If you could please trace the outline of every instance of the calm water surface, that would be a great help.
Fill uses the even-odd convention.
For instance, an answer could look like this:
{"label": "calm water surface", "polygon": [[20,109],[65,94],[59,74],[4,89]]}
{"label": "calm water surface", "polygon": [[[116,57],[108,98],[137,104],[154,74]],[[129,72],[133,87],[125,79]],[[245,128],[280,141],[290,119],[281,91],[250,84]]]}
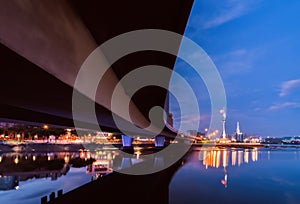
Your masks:
{"label": "calm water surface", "polygon": [[268,149],[262,148],[260,149],[209,149],[202,151],[192,151],[187,157],[185,163],[174,175],[169,187],[169,199],[171,204],[192,203],[227,204],[237,204],[241,203],[246,204],[262,204],[266,203],[279,204],[300,204],[300,151],[296,148],[284,148]]}
{"label": "calm water surface", "polygon": [[[182,165],[173,176],[169,186],[169,200],[171,204],[193,203],[226,204],[246,203],[300,204],[300,149],[296,148],[274,148],[240,149],[233,148],[229,149],[215,148],[194,148],[183,160]],[[52,192],[56,192],[61,189],[65,193],[73,189],[109,173],[114,169],[121,168],[122,163],[115,151],[111,150],[102,150],[94,152],[78,152],[72,153],[68,152],[50,153],[20,154],[14,153],[0,154],[0,204],[39,204],[41,197],[48,195]],[[138,153],[133,156],[134,161],[138,161]]]}
{"label": "calm water surface", "polygon": [[111,172],[111,168],[114,156],[114,151],[99,151],[95,152],[66,152],[44,153],[32,153],[28,154],[22,153],[10,153],[0,154],[0,204],[40,204],[42,196],[48,196],[53,192],[57,193],[58,190],[63,190],[63,194],[67,192]]}

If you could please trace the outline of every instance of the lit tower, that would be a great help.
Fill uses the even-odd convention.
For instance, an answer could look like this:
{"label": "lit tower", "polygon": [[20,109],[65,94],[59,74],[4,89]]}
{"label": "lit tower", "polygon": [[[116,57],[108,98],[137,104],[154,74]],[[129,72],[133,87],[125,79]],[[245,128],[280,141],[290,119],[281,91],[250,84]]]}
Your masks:
{"label": "lit tower", "polygon": [[239,142],[243,142],[243,134],[240,130],[240,126],[239,122],[237,122],[236,133],[236,141]]}
{"label": "lit tower", "polygon": [[225,123],[226,121],[226,113],[224,108],[220,110],[220,112],[222,115],[222,138],[225,139],[226,139]]}
{"label": "lit tower", "polygon": [[239,122],[237,122],[236,133],[236,134],[240,135],[238,134],[242,134],[240,130],[240,127]]}

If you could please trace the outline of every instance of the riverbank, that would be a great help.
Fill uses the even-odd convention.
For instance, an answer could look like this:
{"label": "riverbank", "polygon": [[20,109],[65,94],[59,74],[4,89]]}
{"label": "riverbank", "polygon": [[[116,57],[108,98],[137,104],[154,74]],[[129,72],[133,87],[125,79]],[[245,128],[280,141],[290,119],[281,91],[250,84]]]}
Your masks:
{"label": "riverbank", "polygon": [[[84,151],[94,151],[106,149],[122,149],[122,143],[103,143],[99,144],[95,143],[59,143],[37,142],[27,142],[25,143],[8,143],[0,144],[0,152],[63,152],[68,151],[73,152],[86,150]],[[155,147],[154,143],[136,143],[131,146],[134,147],[147,147],[148,149],[155,148]],[[166,146],[168,145],[167,143]]]}
{"label": "riverbank", "polygon": [[[91,143],[84,144],[78,143],[26,143],[26,144],[23,143],[19,144],[0,144],[0,152],[58,152],[63,152],[68,151],[72,152],[81,151],[85,150],[90,151],[105,149],[110,149],[114,148],[119,149],[123,148],[121,143],[114,144],[116,143],[99,144]],[[274,144],[252,143],[193,143],[192,146],[195,147],[217,147],[250,148],[257,148],[261,147],[268,148],[289,147],[300,148],[300,145]],[[154,144],[134,144],[133,146],[143,147],[146,146],[149,148],[155,148]]]}

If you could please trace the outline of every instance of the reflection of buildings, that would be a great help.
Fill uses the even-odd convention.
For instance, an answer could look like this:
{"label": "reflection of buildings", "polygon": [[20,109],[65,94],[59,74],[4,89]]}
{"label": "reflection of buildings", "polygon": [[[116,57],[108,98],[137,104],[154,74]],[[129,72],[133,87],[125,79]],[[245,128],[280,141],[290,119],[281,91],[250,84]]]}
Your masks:
{"label": "reflection of buildings", "polygon": [[97,152],[96,152],[91,155],[95,160],[93,163],[87,166],[86,173],[92,175],[92,180],[94,180],[113,171],[113,159],[114,159],[116,155],[114,151],[99,151]]}
{"label": "reflection of buildings", "polygon": [[206,167],[206,168],[211,167],[218,168],[222,166],[225,167],[229,165],[234,166],[239,166],[244,163],[249,163],[250,161],[254,162],[258,160],[258,152],[256,148],[252,149],[236,150],[220,149],[216,149],[208,150],[204,150],[203,153],[204,156],[203,163]]}
{"label": "reflection of buildings", "polygon": [[64,175],[68,172],[69,168],[69,166],[67,166],[63,168],[58,170],[37,170],[25,172],[19,172],[21,171],[16,172],[4,173],[2,174],[8,177],[15,177],[19,179],[19,181],[25,181],[29,179],[36,178],[36,179],[41,178],[51,178],[51,180],[56,180],[60,177]]}
{"label": "reflection of buildings", "polygon": [[236,150],[221,149],[217,148],[217,149],[204,150],[203,153],[203,164],[206,168],[211,167],[218,168],[223,167],[224,169],[224,179],[221,180],[221,182],[226,188],[227,186],[227,177],[228,179],[227,170],[227,166],[239,166],[244,163],[249,163],[250,161],[255,162],[258,160],[258,152],[256,148],[252,149]]}
{"label": "reflection of buildings", "polygon": [[[95,159],[95,161],[91,164],[87,166],[86,173],[92,175],[92,180],[94,180],[107,174],[113,172],[113,170],[118,170],[130,167],[134,165],[143,161],[144,160],[139,157],[142,153],[142,147],[135,146],[133,149],[133,154],[131,155],[120,155],[120,151],[108,150],[103,150],[92,152],[83,152],[80,156],[84,158],[86,158],[86,157]],[[160,163],[162,161],[156,160],[155,159],[156,164]]]}
{"label": "reflection of buildings", "polygon": [[[17,188],[19,186],[19,182],[29,180],[27,179],[51,178],[51,180],[55,180],[62,176],[67,174],[71,167],[78,168],[82,167],[86,169],[85,173],[90,175],[92,180],[94,180],[113,171],[113,169],[121,169],[126,167],[124,160],[129,162],[130,165],[134,165],[144,160],[139,157],[142,153],[142,147],[134,147],[134,154],[128,156],[120,155],[120,152],[113,150],[113,148],[105,148],[95,151],[64,152],[38,152],[22,153],[12,152],[0,154],[0,190]],[[154,160],[160,164],[161,160]]]}
{"label": "reflection of buildings", "polygon": [[4,176],[0,175],[0,190],[6,190],[17,189],[19,184],[19,177],[17,176]]}
{"label": "reflection of buildings", "polygon": [[29,179],[36,178],[51,178],[51,180],[55,180],[68,172],[70,168],[68,161],[75,155],[68,153],[26,153],[22,154],[16,153],[6,153],[0,155],[0,190],[11,189],[18,187],[19,181],[25,181]]}
{"label": "reflection of buildings", "polygon": [[104,174],[112,172],[112,167],[111,169],[110,161],[108,160],[96,160],[96,161],[89,165],[87,167],[86,173],[89,174]]}
{"label": "reflection of buildings", "polygon": [[78,152],[62,152],[28,153],[15,153],[15,152],[0,154],[0,190],[6,190],[13,189],[18,187],[20,181],[25,181],[33,178],[37,179],[42,178],[51,178],[51,180],[56,180],[60,177],[67,174],[71,166],[76,167],[83,167],[87,166],[87,173],[92,175],[92,179],[101,175],[112,172],[113,160],[117,154],[117,152],[111,151],[97,151],[93,152],[85,151]]}

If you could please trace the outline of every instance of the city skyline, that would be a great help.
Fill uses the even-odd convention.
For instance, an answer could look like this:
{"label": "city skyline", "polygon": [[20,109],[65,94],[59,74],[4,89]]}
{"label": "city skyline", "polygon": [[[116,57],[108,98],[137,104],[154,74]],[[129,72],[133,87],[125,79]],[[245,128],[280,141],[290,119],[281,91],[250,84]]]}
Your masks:
{"label": "city skyline", "polygon": [[[300,33],[299,19],[300,14],[297,10],[300,6],[300,2],[293,0],[288,3],[276,0],[271,2],[262,0],[248,1],[226,0],[221,3],[215,0],[211,1],[206,0],[202,1],[196,0],[193,7],[184,35],[202,47],[215,64],[223,81],[227,99],[227,114],[226,127],[228,133],[234,133],[236,121],[240,121],[243,132],[265,136],[271,136],[278,137],[300,135],[299,117],[300,111],[300,99],[299,95],[300,85],[300,60],[298,56],[300,52],[300,41],[297,39]],[[175,66],[174,70],[184,76],[192,86],[199,101],[199,107],[201,115],[193,115],[192,110],[190,115],[179,116],[177,104],[170,100],[170,110],[174,116],[174,126],[178,125],[179,121],[192,123],[200,119],[200,132],[209,126],[210,114],[210,101],[208,93],[202,79],[193,72],[182,60],[178,59]],[[185,92],[176,86],[176,82],[170,84],[171,91],[175,90],[180,92],[183,99],[185,98]],[[197,56],[197,52],[190,54]]]}

